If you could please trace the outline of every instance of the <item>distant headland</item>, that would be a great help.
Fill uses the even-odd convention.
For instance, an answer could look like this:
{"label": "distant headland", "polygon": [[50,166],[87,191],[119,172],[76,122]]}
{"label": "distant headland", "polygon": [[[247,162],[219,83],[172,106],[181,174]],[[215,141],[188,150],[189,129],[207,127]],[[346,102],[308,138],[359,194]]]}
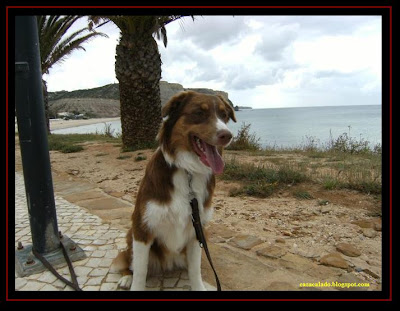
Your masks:
{"label": "distant headland", "polygon": [[252,107],[244,106],[234,106],[234,110],[237,111],[249,109],[253,109]]}
{"label": "distant headland", "polygon": [[[50,118],[57,118],[58,114],[63,113],[84,114],[90,118],[95,118],[120,117],[119,87],[119,83],[110,84],[95,88],[70,91],[65,91],[49,92],[49,98]],[[235,106],[231,101],[227,92],[203,88],[184,88],[181,84],[175,83],[171,83],[164,81],[160,81],[160,90],[161,104],[162,106],[175,94],[182,91],[191,90],[202,93],[220,95],[224,97],[236,111],[244,109],[251,109],[251,107],[247,107]]]}

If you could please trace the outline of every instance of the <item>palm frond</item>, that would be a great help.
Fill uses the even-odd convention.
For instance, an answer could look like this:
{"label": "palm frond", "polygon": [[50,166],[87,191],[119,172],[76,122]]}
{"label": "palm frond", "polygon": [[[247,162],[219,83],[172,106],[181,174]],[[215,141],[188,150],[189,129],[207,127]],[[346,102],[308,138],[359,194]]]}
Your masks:
{"label": "palm frond", "polygon": [[85,51],[85,48],[81,45],[84,43],[97,36],[105,36],[105,35],[97,32],[93,32],[91,33],[72,41],[68,40],[63,44],[56,47],[52,54],[52,58],[50,60],[50,66],[49,68],[56,63],[60,63],[64,61],[72,52],[79,49]]}
{"label": "palm frond", "polygon": [[[189,15],[181,15],[159,16],[129,16],[115,15],[113,16],[89,16],[89,28],[92,29],[95,24],[97,29],[98,28],[110,21],[114,23],[118,27],[122,33],[126,33],[138,36],[139,37],[145,34],[154,34],[157,40],[161,40],[166,48],[168,42],[167,37],[167,31],[165,26],[170,23],[174,21],[178,20]],[[194,22],[194,16],[191,16],[193,20]]]}
{"label": "palm frond", "polygon": [[[90,31],[89,27],[80,29],[67,36],[66,33],[77,20],[84,16],[80,16],[74,15],[72,16],[38,16],[37,18],[39,37],[40,52],[41,56],[42,73],[48,73],[50,68],[55,64],[64,60],[73,50],[80,49],[84,49],[82,45],[83,43],[96,36],[108,36],[103,33]],[[90,34],[78,37],[86,32],[90,32]]]}

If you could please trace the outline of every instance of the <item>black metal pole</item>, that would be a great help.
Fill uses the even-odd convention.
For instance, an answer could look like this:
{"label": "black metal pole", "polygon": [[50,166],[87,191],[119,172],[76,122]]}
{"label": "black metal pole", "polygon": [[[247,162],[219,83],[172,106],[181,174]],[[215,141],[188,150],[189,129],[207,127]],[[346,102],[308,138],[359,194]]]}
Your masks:
{"label": "black metal pole", "polygon": [[28,208],[32,237],[33,249],[42,255],[60,248],[60,240],[58,234],[58,229],[49,154],[42,88],[42,78],[37,23],[35,16],[16,16],[15,23],[15,70],[16,74],[15,93],[15,99],[20,146]]}

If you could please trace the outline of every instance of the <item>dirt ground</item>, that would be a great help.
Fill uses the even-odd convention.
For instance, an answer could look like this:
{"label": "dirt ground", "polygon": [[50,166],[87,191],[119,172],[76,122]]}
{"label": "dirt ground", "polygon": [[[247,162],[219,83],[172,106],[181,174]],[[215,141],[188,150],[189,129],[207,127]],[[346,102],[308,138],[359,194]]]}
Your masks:
{"label": "dirt ground", "polygon": [[[315,184],[300,184],[297,188],[307,190],[314,199],[304,200],[293,197],[294,187],[288,187],[265,199],[249,197],[229,197],[229,190],[238,185],[218,178],[213,203],[215,210],[213,219],[207,228],[213,260],[224,288],[230,290],[381,290],[381,250],[382,246],[381,217],[381,203],[371,196],[348,190],[327,191]],[[134,204],[139,184],[143,176],[145,167],[153,152],[149,150],[121,153],[121,147],[114,144],[92,142],[84,144],[84,150],[78,153],[64,154],[57,151],[50,151],[51,164],[53,173],[59,178],[71,181],[87,181],[108,194]],[[126,209],[116,213],[103,213],[99,216],[116,226],[129,228],[131,209]],[[326,281],[347,284],[369,283],[369,287],[303,287],[301,283]],[[203,256],[203,276],[209,283],[214,284],[213,274]],[[16,143],[16,170],[21,170],[19,147]],[[239,161],[254,161],[253,157],[241,154]],[[229,158],[233,153],[227,150],[224,154],[225,159]],[[322,200],[330,202],[326,205],[319,205]]]}

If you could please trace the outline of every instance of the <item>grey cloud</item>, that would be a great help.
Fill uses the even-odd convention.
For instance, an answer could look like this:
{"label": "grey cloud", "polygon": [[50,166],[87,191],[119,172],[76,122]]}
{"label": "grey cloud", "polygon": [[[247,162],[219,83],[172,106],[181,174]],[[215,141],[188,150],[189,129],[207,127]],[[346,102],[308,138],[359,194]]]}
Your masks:
{"label": "grey cloud", "polygon": [[183,31],[178,31],[176,35],[179,40],[190,40],[197,46],[202,49],[209,50],[216,47],[222,43],[226,44],[235,42],[240,39],[240,34],[245,33],[248,27],[244,22],[244,18],[241,16],[195,16],[195,20],[193,22],[186,19],[182,27]]}
{"label": "grey cloud", "polygon": [[243,90],[253,88],[262,85],[269,85],[277,83],[281,79],[282,72],[277,69],[265,67],[266,68],[259,68],[257,71],[252,68],[247,68],[243,65],[239,65],[225,70],[224,75],[224,79],[225,85],[227,89]]}
{"label": "grey cloud", "polygon": [[[354,94],[361,93],[364,87],[372,82],[376,81],[375,77],[373,77],[367,72],[363,70],[347,73],[340,72],[332,70],[324,70],[320,71],[314,72],[307,71],[302,74],[300,84],[295,88],[286,89],[289,92],[309,92],[324,93],[327,95],[332,96],[338,92],[352,93]],[[370,93],[379,90],[377,89],[372,89]]]}
{"label": "grey cloud", "polygon": [[216,66],[212,67],[208,67],[203,65],[204,64],[198,64],[196,68],[197,68],[197,73],[194,78],[199,81],[210,81],[214,80],[218,81],[222,79],[222,74],[220,68]]}
{"label": "grey cloud", "polygon": [[165,51],[161,51],[162,57],[163,62],[170,64],[177,61],[181,62],[184,61],[196,62],[207,63],[209,64],[214,62],[212,56],[204,51],[197,48],[194,45],[187,41],[183,41],[179,42],[175,41],[169,45]]}
{"label": "grey cloud", "polygon": [[357,81],[361,80],[365,73],[365,71],[363,70],[352,72],[342,72],[334,70],[322,70],[314,72],[313,77],[317,79],[328,79],[326,80],[333,79],[338,79],[338,83],[339,82],[341,82],[339,80],[344,81],[344,83],[349,83],[346,81]]}
{"label": "grey cloud", "polygon": [[360,27],[363,23],[367,24],[377,20],[378,16],[302,16],[298,18],[302,25],[302,28],[312,30],[317,33],[332,34],[338,35],[343,34],[350,34]]}
{"label": "grey cloud", "polygon": [[[285,80],[287,73],[292,72],[298,72],[300,82],[297,87],[285,89],[288,93],[306,92],[315,92],[319,94],[332,93],[340,91],[357,93],[374,79],[362,72],[345,73],[334,70],[327,70],[311,71],[307,68],[297,64],[291,54],[291,46],[297,40],[304,40],[315,35],[348,34],[354,31],[363,24],[378,20],[377,16],[273,16],[260,18],[256,16],[246,17],[214,17],[197,17],[194,22],[188,18],[183,25],[186,30],[175,32],[174,39],[169,42],[166,54],[162,56],[163,62],[180,70],[180,64],[189,62],[196,65],[193,69],[184,71],[190,81],[213,81],[219,83],[223,82],[225,90],[240,91],[251,89],[258,86],[278,84]],[[261,34],[261,39],[255,46],[253,57],[243,60],[242,64],[219,64],[212,56],[210,50],[220,44],[231,45],[239,43],[248,34]],[[251,28],[247,23],[250,18],[262,23],[260,28]]]}
{"label": "grey cloud", "polygon": [[337,16],[322,16],[301,15],[297,16],[264,16],[260,17],[254,16],[253,20],[260,21],[266,25],[278,24],[285,25],[298,25],[300,32],[299,34],[309,36],[324,34],[326,35],[333,34],[337,35],[340,34],[350,34],[360,27],[361,25],[366,24],[375,23],[380,20],[380,16],[343,16],[345,15]]}
{"label": "grey cloud", "polygon": [[185,75],[194,81],[200,81],[221,80],[222,76],[219,66],[211,55],[205,51],[197,48],[190,42],[186,40],[179,43],[174,43],[169,46],[162,56],[163,63],[167,63],[169,67],[174,67],[178,70],[181,70],[182,64],[188,63],[195,64],[195,68],[185,71]]}
{"label": "grey cloud", "polygon": [[281,61],[284,57],[284,52],[287,47],[297,38],[298,26],[290,27],[278,25],[274,25],[273,27],[268,27],[263,30],[263,34],[262,41],[257,44],[254,51],[268,61]]}

